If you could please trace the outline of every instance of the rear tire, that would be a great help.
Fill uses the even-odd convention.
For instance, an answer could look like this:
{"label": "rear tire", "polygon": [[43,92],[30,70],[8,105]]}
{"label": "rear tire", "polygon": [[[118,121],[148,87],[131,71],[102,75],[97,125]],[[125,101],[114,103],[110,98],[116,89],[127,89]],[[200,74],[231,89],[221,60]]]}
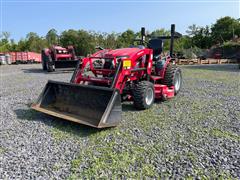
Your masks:
{"label": "rear tire", "polygon": [[163,84],[168,86],[169,87],[175,86],[174,87],[174,93],[175,95],[179,93],[178,92],[181,90],[182,82],[182,76],[181,69],[175,65],[171,63],[169,63],[166,68],[165,75],[164,74]]}
{"label": "rear tire", "polygon": [[153,104],[155,99],[154,85],[151,82],[147,81],[142,81],[138,83],[134,89],[133,94],[133,96],[134,106],[138,109],[142,110],[150,108]]}
{"label": "rear tire", "polygon": [[164,75],[163,84],[168,86],[169,87],[173,86],[174,85],[173,78],[174,71],[175,67],[174,66],[172,63],[168,63],[166,67],[165,73]]}
{"label": "rear tire", "polygon": [[182,75],[181,70],[178,66],[174,71],[173,77],[174,87],[174,92],[176,96],[181,89],[182,85]]}

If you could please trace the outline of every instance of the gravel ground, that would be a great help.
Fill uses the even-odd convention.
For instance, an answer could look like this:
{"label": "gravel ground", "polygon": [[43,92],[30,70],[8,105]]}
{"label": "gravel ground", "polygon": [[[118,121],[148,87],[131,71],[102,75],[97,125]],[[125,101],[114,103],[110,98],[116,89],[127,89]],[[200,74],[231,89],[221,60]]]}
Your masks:
{"label": "gravel ground", "polygon": [[48,79],[69,82],[72,73],[59,71],[50,74],[41,71],[41,65],[12,65],[10,66],[0,66],[1,78],[0,102],[1,106],[0,133],[0,179],[71,179],[99,177],[116,179],[117,178],[125,179],[130,178],[137,179],[145,177],[152,178],[183,178],[187,177],[200,178],[235,178],[240,179],[240,72],[235,65],[221,65],[187,66],[182,67],[184,78],[183,88],[179,95],[170,101],[162,102],[156,102],[151,109],[143,111],[136,111],[130,103],[123,103],[123,119],[118,127],[102,130],[98,130],[56,118],[32,110],[28,107],[39,95]]}

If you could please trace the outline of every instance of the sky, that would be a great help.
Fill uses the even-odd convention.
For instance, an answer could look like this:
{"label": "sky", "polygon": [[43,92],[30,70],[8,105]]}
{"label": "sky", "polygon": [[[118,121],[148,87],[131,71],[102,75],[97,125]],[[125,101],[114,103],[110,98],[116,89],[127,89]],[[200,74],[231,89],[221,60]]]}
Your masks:
{"label": "sky", "polygon": [[31,0],[0,0],[1,30],[4,31],[10,32],[11,36],[10,38],[17,41],[25,37],[28,32],[35,32],[41,36],[45,36],[48,31],[52,28],[55,28],[59,33],[69,29],[80,29],[97,31],[102,32],[122,32],[128,29],[139,31],[141,27],[145,27],[149,32],[159,28],[163,28],[170,29],[170,24],[175,23],[176,25],[176,31],[185,34],[186,30],[189,25],[196,24],[200,26],[211,25],[218,19],[225,16],[230,16],[234,18],[240,18],[240,0],[154,0],[138,0],[89,0],[91,1],[83,0]]}

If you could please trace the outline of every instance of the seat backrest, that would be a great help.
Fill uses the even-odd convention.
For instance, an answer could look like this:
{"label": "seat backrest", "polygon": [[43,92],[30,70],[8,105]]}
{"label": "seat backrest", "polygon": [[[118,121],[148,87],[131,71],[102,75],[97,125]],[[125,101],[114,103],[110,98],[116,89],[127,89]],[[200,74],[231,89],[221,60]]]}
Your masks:
{"label": "seat backrest", "polygon": [[153,49],[153,56],[157,56],[161,54],[163,49],[163,43],[162,39],[156,39],[158,38],[149,40],[148,47],[148,48]]}

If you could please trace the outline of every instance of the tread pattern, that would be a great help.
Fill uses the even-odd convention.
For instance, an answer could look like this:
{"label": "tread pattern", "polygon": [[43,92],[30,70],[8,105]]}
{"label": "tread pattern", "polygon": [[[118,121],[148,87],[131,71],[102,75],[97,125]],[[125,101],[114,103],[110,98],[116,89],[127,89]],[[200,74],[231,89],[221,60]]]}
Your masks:
{"label": "tread pattern", "polygon": [[[135,90],[134,88],[133,95],[134,105],[137,109],[141,109],[142,110],[147,109],[151,107],[153,103],[149,104],[151,105],[147,105],[145,101],[146,92],[149,87],[153,88],[153,93],[154,91],[154,87],[152,83],[148,81],[142,81],[137,84],[136,85]],[[154,99],[153,97],[153,102],[154,102],[155,97]]]}
{"label": "tread pattern", "polygon": [[48,54],[46,63],[48,63],[47,68],[48,73],[49,72],[53,72],[55,70],[54,65],[52,65],[51,61],[52,63],[52,59],[50,55],[49,56]]}
{"label": "tread pattern", "polygon": [[171,63],[169,63],[166,68],[165,75],[164,74],[163,84],[168,85],[166,86],[170,87],[174,85],[174,81],[173,77],[174,79],[173,75],[174,77],[174,72],[176,68],[176,66]]}
{"label": "tread pattern", "polygon": [[[166,68],[165,75],[164,74],[163,84],[168,86],[169,87],[174,86],[175,82],[174,78],[177,71],[180,71],[180,75],[181,73],[181,69],[174,64],[170,63],[169,63]],[[177,92],[175,89],[175,95],[180,91],[181,87],[181,86],[180,84],[180,88]]]}

